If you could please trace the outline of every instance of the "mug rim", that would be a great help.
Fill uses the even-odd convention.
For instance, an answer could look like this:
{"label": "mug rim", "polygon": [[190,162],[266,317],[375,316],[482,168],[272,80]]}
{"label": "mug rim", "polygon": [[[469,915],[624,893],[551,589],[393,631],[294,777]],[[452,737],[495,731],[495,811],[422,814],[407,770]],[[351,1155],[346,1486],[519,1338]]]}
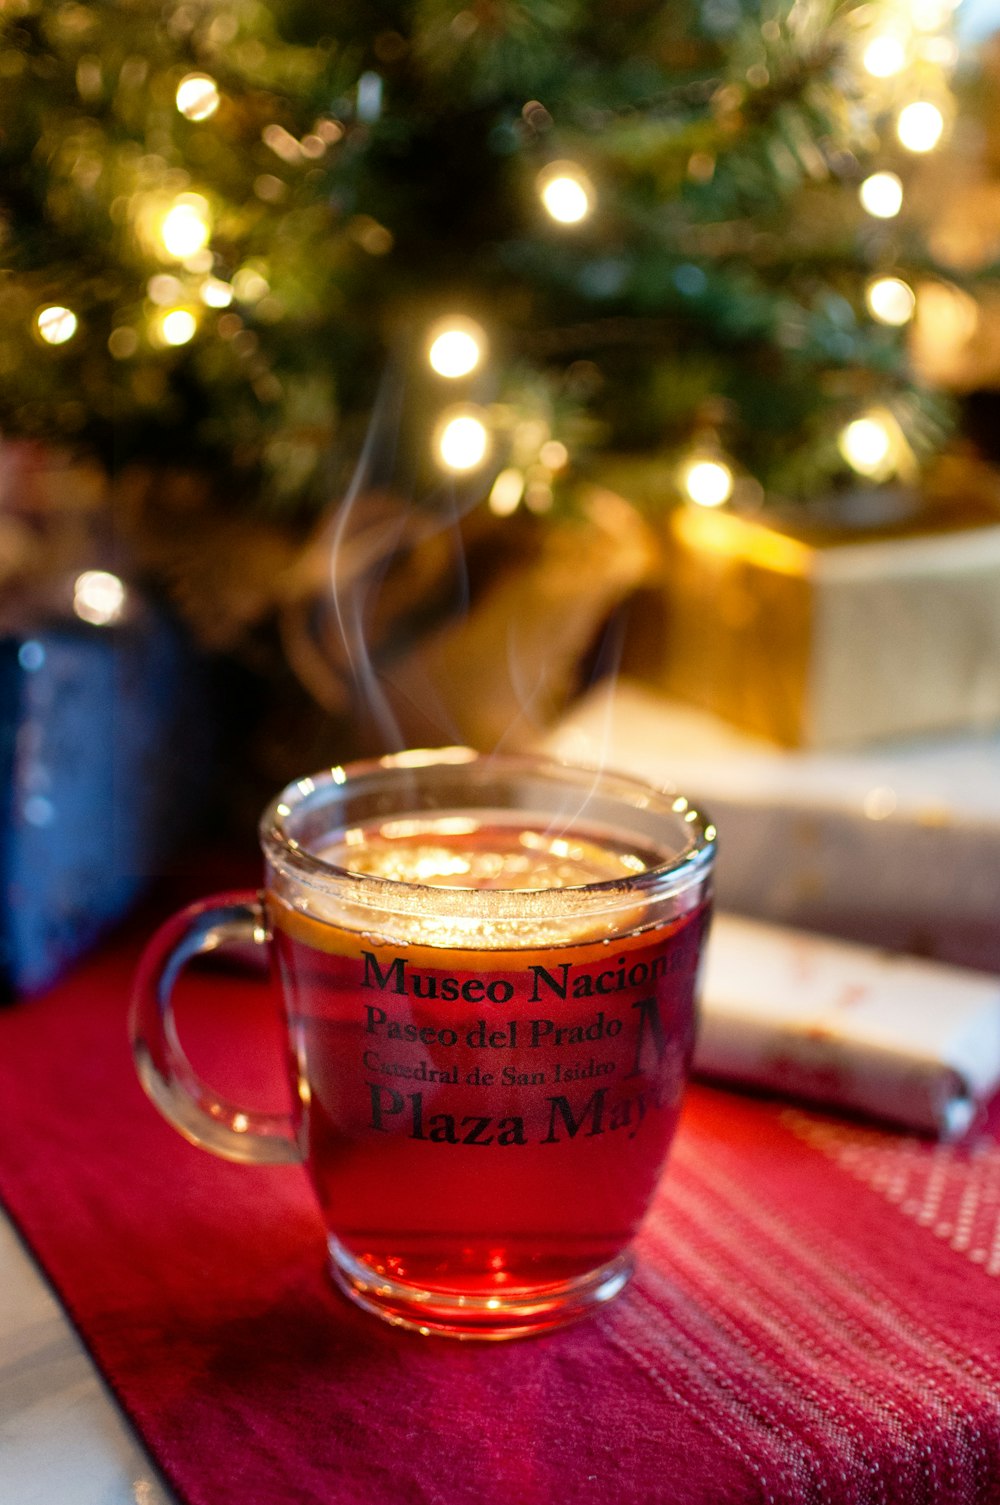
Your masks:
{"label": "mug rim", "polygon": [[[562,896],[581,900],[631,902],[652,890],[658,897],[682,892],[710,874],[717,847],[716,829],[709,816],[672,787],[658,786],[617,770],[531,753],[482,753],[462,745],[408,750],[336,765],[289,782],[270,802],[260,818],[258,830],[262,850],[269,863],[297,881],[326,892],[340,892],[349,883],[360,901],[364,895],[383,908],[396,910],[431,903],[450,911],[465,908],[486,893],[498,919],[506,910],[528,919],[528,912],[551,913],[553,907],[567,902]],[[657,816],[679,819],[687,828],[688,842],[676,855],[633,874],[551,889],[500,888],[487,890],[468,887],[435,885],[361,873],[319,856],[298,844],[287,828],[297,809],[321,790],[335,786],[346,792],[352,784],[393,772],[474,764],[512,775],[533,773],[554,779],[575,775],[591,779],[594,794],[600,782],[606,796],[616,796],[640,810],[655,800]]]}

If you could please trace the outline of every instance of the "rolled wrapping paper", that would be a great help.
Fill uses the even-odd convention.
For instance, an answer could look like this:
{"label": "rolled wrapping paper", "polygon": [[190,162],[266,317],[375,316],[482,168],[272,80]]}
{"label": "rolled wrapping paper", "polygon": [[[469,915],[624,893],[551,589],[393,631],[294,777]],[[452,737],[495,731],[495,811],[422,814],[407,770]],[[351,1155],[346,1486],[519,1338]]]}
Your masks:
{"label": "rolled wrapping paper", "polygon": [[947,1139],[959,1137],[973,1124],[978,1108],[1000,1085],[1000,978],[724,914],[715,917],[706,955],[695,1069],[702,1076],[740,1083],[862,1113]]}

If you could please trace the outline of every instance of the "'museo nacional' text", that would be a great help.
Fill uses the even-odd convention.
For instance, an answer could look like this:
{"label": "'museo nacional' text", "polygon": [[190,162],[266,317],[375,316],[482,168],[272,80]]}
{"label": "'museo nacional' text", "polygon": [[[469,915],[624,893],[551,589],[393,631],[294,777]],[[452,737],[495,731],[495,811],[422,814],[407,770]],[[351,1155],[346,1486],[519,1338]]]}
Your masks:
{"label": "'museo nacional' text", "polygon": [[369,1130],[438,1144],[507,1147],[592,1140],[611,1135],[632,1139],[663,1110],[677,1107],[690,1047],[689,1030],[692,957],[688,946],[671,949],[660,944],[594,963],[531,964],[516,972],[482,975],[413,968],[406,957],[362,952],[363,1065],[370,1102]]}

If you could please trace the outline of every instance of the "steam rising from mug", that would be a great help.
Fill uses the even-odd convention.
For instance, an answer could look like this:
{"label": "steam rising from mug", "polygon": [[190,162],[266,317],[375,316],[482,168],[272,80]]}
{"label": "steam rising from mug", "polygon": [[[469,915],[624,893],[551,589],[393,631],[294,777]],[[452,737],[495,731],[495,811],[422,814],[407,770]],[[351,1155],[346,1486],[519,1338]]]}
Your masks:
{"label": "steam rising from mug", "polygon": [[[414,453],[411,416],[406,409],[410,385],[401,362],[393,362],[382,379],[359,454],[343,496],[315,540],[310,553],[305,599],[299,600],[284,620],[286,648],[294,669],[316,699],[332,711],[361,713],[371,726],[379,751],[401,750],[410,740],[400,723],[399,704],[407,700],[407,689],[392,680],[391,665],[430,623],[463,613],[468,607],[468,585],[459,530],[460,519],[480,497],[482,484],[444,476],[428,487]],[[422,685],[420,707],[431,735],[438,740],[458,741],[455,725],[443,701]]]}
{"label": "steam rising from mug", "polygon": [[309,554],[303,592],[284,617],[286,656],[319,704],[360,724],[361,751],[381,753],[418,745],[464,742],[491,751],[533,742],[582,680],[616,674],[621,650],[620,625],[604,630],[615,608],[649,570],[653,550],[630,508],[606,493],[588,497],[587,527],[579,528],[551,519],[496,519],[483,504],[503,455],[499,445],[489,463],[468,474],[446,473],[433,461],[431,444],[438,402],[425,374],[399,358],[385,372],[352,474],[333,515],[322,527]]}

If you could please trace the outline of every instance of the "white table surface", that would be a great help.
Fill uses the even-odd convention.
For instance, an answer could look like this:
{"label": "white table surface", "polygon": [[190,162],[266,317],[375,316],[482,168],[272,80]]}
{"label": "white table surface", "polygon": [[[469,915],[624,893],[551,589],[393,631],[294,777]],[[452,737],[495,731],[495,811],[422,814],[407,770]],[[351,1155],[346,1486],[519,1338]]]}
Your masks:
{"label": "white table surface", "polygon": [[0,1210],[0,1501],[5,1505],[175,1505],[175,1498],[166,1488],[51,1291],[6,1216]]}

